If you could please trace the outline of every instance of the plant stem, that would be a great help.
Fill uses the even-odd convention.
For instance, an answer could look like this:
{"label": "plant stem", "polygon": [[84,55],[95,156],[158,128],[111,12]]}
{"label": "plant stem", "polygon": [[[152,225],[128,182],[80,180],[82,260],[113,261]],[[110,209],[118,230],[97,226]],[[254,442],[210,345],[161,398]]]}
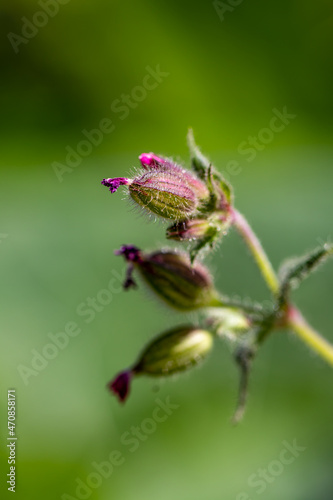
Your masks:
{"label": "plant stem", "polygon": [[[259,268],[267,284],[274,295],[277,296],[279,292],[279,281],[273,268],[259,240],[243,215],[232,207],[231,212],[233,219],[233,223],[245,241],[258,265]],[[333,367],[333,346],[309,325],[299,310],[290,303],[286,308],[284,320],[280,326],[285,326],[290,328],[314,351],[327,361]],[[272,329],[264,329],[260,339],[260,343],[268,336]]]}
{"label": "plant stem", "polygon": [[244,346],[239,349],[236,353],[235,359],[240,369],[240,382],[238,400],[236,409],[232,419],[232,423],[236,424],[240,422],[244,416],[248,394],[249,380],[251,364],[251,361],[254,355],[254,351]]}
{"label": "plant stem", "polygon": [[225,308],[232,309],[238,312],[244,312],[256,314],[262,316],[264,315],[263,308],[260,304],[249,304],[244,301],[221,296],[213,299],[209,305],[210,307]]}
{"label": "plant stem", "polygon": [[286,325],[293,329],[296,334],[314,351],[316,352],[323,358],[331,365],[333,366],[333,346],[324,338],[309,325],[299,310],[293,306],[289,306],[286,318]]}
{"label": "plant stem", "polygon": [[267,284],[274,295],[278,294],[279,288],[279,282],[271,263],[266,254],[258,238],[243,215],[232,207],[231,211],[234,225],[242,236],[250,250]]}

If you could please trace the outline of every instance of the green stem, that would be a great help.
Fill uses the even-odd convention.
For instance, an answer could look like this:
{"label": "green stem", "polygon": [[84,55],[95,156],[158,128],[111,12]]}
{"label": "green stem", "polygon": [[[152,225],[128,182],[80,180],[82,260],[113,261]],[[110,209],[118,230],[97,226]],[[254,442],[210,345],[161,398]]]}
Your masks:
{"label": "green stem", "polygon": [[258,238],[243,215],[234,208],[231,211],[234,225],[241,235],[249,248],[267,284],[274,295],[278,294],[279,288],[279,282],[271,263],[266,254]]}
{"label": "green stem", "polygon": [[259,304],[247,304],[241,300],[233,299],[228,298],[230,297],[219,297],[214,298],[209,305],[210,307],[225,308],[232,309],[238,312],[242,313],[251,313],[259,315],[262,317],[264,316],[263,307]]}
{"label": "green stem", "polygon": [[[259,268],[267,284],[274,295],[277,296],[279,292],[279,281],[273,268],[259,240],[243,215],[232,207],[231,212],[233,219],[233,223],[245,241],[258,265]],[[333,366],[333,346],[309,325],[299,310],[294,306],[288,303],[285,314],[285,319],[278,325],[289,327],[313,350]],[[273,329],[269,327],[263,330],[259,339],[260,343],[268,336]]]}
{"label": "green stem", "polygon": [[331,365],[333,366],[333,346],[324,338],[309,325],[299,310],[293,306],[289,306],[286,317],[286,326],[289,326],[309,347],[327,361]]}

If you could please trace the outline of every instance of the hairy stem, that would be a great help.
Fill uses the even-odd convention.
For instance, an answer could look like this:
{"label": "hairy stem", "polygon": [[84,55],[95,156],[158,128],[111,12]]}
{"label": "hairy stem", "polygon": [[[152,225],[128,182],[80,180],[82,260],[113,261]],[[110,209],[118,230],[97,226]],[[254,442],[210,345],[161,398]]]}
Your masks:
{"label": "hairy stem", "polygon": [[[243,215],[235,209],[231,209],[234,225],[242,236],[250,250],[267,284],[274,295],[277,296],[279,292],[279,281],[273,268],[259,240]],[[333,346],[309,325],[299,310],[291,304],[286,304],[285,320],[282,323],[293,330],[309,347],[329,363],[333,366]],[[259,339],[259,343],[266,339],[272,330],[274,325],[270,328],[264,329]]]}
{"label": "hairy stem", "polygon": [[250,250],[267,284],[274,295],[278,294],[279,288],[279,282],[271,263],[264,250],[258,238],[243,215],[235,209],[233,207],[232,212],[233,222],[236,228],[242,236]]}
{"label": "hairy stem", "polygon": [[224,308],[233,309],[238,312],[251,313],[259,315],[262,317],[264,313],[263,312],[263,307],[259,304],[249,304],[244,301],[237,299],[233,299],[226,297],[221,296],[216,298],[211,302],[210,307],[217,307]]}
{"label": "hairy stem", "polygon": [[299,310],[293,306],[289,306],[286,318],[286,326],[288,326],[314,351],[327,361],[331,365],[333,366],[333,346],[324,338],[309,325]]}

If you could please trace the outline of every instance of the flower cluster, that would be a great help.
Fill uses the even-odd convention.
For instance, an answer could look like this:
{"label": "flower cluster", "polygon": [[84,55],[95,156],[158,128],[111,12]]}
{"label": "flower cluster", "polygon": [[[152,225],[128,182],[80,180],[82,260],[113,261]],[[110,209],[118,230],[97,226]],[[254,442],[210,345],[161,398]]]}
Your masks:
{"label": "flower cluster", "polygon": [[207,160],[203,161],[193,148],[192,171],[186,169],[167,158],[163,158],[152,153],[140,155],[141,171],[132,178],[119,177],[103,179],[101,184],[109,188],[111,193],[116,192],[120,186],[125,186],[131,199],[149,213],[162,218],[174,221],[172,225],[166,230],[166,238],[174,240],[192,242],[190,256],[192,263],[200,251],[205,247],[212,246],[221,236],[227,232],[232,220],[231,208],[232,204],[232,196],[230,187],[214,167]]}
{"label": "flower cluster", "polygon": [[170,306],[183,312],[215,309],[203,327],[193,325],[180,327],[160,335],[149,344],[133,366],[117,375],[108,385],[111,391],[123,402],[128,396],[132,379],[137,375],[164,376],[179,372],[197,364],[212,350],[214,334],[228,333],[229,336],[238,335],[248,330],[255,319],[254,311],[243,310],[239,304],[235,304],[217,291],[207,267],[197,259],[198,254],[207,247],[212,248],[228,229],[232,222],[232,196],[230,187],[219,173],[201,153],[190,135],[189,139],[192,156],[192,169],[188,170],[169,159],[150,153],[140,155],[141,171],[132,178],[119,177],[102,179],[102,185],[108,187],[111,193],[115,193],[120,186],[125,186],[130,197],[145,210],[155,215],[172,221],[166,232],[167,239],[188,243],[188,251],[180,251],[168,248],[151,252],[145,252],[132,245],[124,245],[114,253],[123,257],[127,264],[127,272],[123,286],[125,290],[138,286],[133,275],[139,276],[142,280],[156,295]]}
{"label": "flower cluster", "polygon": [[[289,327],[298,333],[307,328],[304,318],[289,300],[290,292],[327,257],[333,254],[333,245],[327,245],[302,258],[287,263],[282,266],[279,276],[276,275],[260,243],[245,219],[234,207],[232,190],[229,184],[198,148],[190,131],[188,140],[191,156],[191,171],[169,159],[150,153],[140,155],[141,170],[132,178],[119,177],[102,179],[102,184],[114,193],[123,185],[133,201],[144,210],[172,222],[166,231],[166,238],[186,245],[185,250],[170,248],[146,252],[132,245],[124,245],[114,253],[123,257],[127,265],[127,272],[123,286],[125,290],[137,287],[137,276],[161,299],[170,307],[185,312],[201,310],[202,325],[185,325],[161,334],[151,341],[131,367],[117,375],[107,386],[123,403],[128,396],[132,379],[138,375],[165,376],[183,371],[201,362],[212,349],[215,336],[223,337],[234,343],[235,358],[241,370],[241,380],[236,420],[240,419],[245,406],[249,369],[259,346],[274,328]],[[272,307],[268,310],[259,305],[229,298],[216,289],[211,275],[201,259],[228,231],[232,225],[236,228],[247,244],[272,292]],[[318,343],[317,350],[333,364],[333,348],[323,341],[320,345],[319,335],[307,332],[303,336],[313,348]]]}

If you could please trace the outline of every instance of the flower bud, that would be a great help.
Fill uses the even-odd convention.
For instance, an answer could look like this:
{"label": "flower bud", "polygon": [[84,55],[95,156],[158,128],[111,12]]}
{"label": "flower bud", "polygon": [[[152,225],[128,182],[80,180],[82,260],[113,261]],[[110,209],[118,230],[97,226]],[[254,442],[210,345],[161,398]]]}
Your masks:
{"label": "flower bud", "polygon": [[177,222],[167,229],[166,236],[167,238],[179,241],[188,240],[196,240],[208,237],[209,236],[213,238],[220,229],[214,224],[207,219],[189,219],[189,220]]}
{"label": "flower bud", "polygon": [[213,306],[221,303],[218,294],[215,289],[210,275],[206,267],[199,263],[191,264],[188,255],[170,250],[162,250],[147,254],[132,246],[124,246],[115,254],[123,255],[129,263],[129,269],[125,284],[126,289],[129,281],[133,284],[134,282],[131,276],[133,268],[136,268],[146,283],[164,300],[171,306],[177,309],[185,311],[193,310],[199,308]]}
{"label": "flower bud", "polygon": [[175,220],[186,219],[198,212],[204,209],[210,198],[209,191],[205,183],[196,177],[196,175],[167,159],[160,158],[152,153],[147,154],[143,154],[139,157],[143,168],[144,172],[136,176],[132,179],[123,178],[103,179],[102,184],[108,187],[112,193],[116,191],[120,185],[127,185],[132,199],[142,207],[159,216]]}
{"label": "flower bud", "polygon": [[134,179],[129,189],[129,193],[133,200],[141,206],[161,217],[175,220],[189,217],[196,212],[199,202],[194,191],[188,186],[186,182],[181,182],[178,178],[171,175],[167,172],[158,170],[155,172],[147,172],[138,178]]}
{"label": "flower bud", "polygon": [[156,338],[146,347],[141,356],[134,369],[134,373],[155,376],[171,375],[171,374],[183,371],[200,362],[210,351],[213,345],[213,335],[208,331],[190,326],[176,328],[162,334]]}
{"label": "flower bud", "polygon": [[227,234],[229,228],[231,223],[231,217],[227,214],[220,212],[216,212],[215,214],[207,218],[196,218],[177,222],[168,228],[166,232],[166,238],[178,241],[189,241],[191,244],[189,251],[191,263],[193,263],[199,253],[208,247],[213,248],[215,242],[219,240],[222,236]]}
{"label": "flower bud", "polygon": [[245,312],[235,308],[225,308],[213,309],[209,311],[209,317],[206,324],[212,329],[217,336],[227,338],[230,340],[236,340],[246,333],[248,333],[252,324],[249,316]]}
{"label": "flower bud", "polygon": [[208,331],[190,326],[179,327],[162,334],[156,338],[146,347],[133,368],[128,369],[121,372],[108,384],[108,388],[117,396],[120,402],[124,402],[128,397],[130,390],[130,384],[133,377],[138,375],[161,376],[166,376],[181,372],[195,365],[199,364],[212,348],[213,344],[213,335]]}

